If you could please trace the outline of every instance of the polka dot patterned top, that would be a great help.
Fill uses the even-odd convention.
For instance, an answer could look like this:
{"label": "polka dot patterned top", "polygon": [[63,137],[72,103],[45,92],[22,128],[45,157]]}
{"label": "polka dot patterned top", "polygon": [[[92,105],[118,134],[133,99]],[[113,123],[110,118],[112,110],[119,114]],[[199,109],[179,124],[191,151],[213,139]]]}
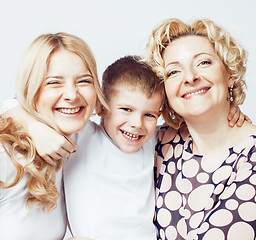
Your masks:
{"label": "polka dot patterned top", "polygon": [[207,155],[193,155],[191,149],[192,142],[184,125],[178,132],[168,127],[162,127],[160,140],[156,148],[157,153],[156,164],[156,209],[154,221],[158,231],[158,239],[193,239],[208,240],[212,239],[217,240],[254,240],[256,229],[256,150],[256,135],[252,135],[247,139],[241,142],[236,146],[221,152]]}

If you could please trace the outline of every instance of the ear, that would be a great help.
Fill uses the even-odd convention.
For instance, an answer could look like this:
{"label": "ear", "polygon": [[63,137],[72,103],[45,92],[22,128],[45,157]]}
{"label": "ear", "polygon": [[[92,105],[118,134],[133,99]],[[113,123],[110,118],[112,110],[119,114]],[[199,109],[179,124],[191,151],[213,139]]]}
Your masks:
{"label": "ear", "polygon": [[158,119],[162,114],[162,110],[160,110],[158,115]]}
{"label": "ear", "polygon": [[100,105],[96,108],[96,111],[97,115],[101,117],[105,115],[107,111],[107,110],[102,104],[98,104]]}
{"label": "ear", "polygon": [[234,85],[235,81],[234,77],[232,76],[229,77],[228,86],[230,89],[231,85]]}

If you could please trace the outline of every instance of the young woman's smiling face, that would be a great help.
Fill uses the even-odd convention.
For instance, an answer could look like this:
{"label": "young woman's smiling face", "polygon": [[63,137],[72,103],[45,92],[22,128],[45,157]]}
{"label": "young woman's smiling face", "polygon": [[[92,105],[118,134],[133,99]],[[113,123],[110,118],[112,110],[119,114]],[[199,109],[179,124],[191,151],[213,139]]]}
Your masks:
{"label": "young woman's smiling face", "polygon": [[228,91],[228,87],[232,84],[229,80],[230,76],[221,60],[215,52],[214,48],[206,37],[198,36],[185,36],[175,40],[167,46],[163,54],[164,66],[166,74],[165,87],[168,100],[170,105],[177,113],[183,117],[185,121],[190,119],[197,118],[205,114],[215,114],[218,112],[225,112],[229,110]]}
{"label": "young woman's smiling face", "polygon": [[96,92],[94,86],[94,80],[90,72],[83,62],[81,58],[77,55],[64,49],[60,49],[51,56],[46,76],[39,91],[36,103],[36,111],[46,116],[55,123],[62,132],[68,135],[75,133],[81,130],[91,115],[94,109],[96,101]]}

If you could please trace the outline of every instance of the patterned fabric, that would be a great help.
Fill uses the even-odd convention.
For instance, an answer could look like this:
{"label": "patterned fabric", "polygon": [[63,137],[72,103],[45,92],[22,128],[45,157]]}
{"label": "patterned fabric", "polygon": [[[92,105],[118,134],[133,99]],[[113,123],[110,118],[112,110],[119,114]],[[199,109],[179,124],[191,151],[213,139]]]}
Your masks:
{"label": "patterned fabric", "polygon": [[206,240],[210,239],[219,240],[254,240],[256,229],[256,150],[256,135],[252,135],[247,139],[241,142],[236,146],[226,150],[213,154],[209,154],[204,156],[192,154],[191,147],[192,142],[185,127],[184,125],[178,132],[170,128],[164,127],[161,138],[156,148],[157,154],[156,202],[155,224],[158,230],[158,239],[197,239]]}

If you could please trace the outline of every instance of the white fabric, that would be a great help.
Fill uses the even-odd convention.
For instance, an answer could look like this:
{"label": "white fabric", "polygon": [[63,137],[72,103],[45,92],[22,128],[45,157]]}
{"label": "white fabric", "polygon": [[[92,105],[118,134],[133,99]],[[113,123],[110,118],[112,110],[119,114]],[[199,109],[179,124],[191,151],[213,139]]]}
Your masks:
{"label": "white fabric", "polygon": [[[50,213],[45,212],[42,210],[34,208],[30,210],[26,207],[27,195],[28,197],[27,182],[28,176],[26,173],[18,184],[13,187],[5,189],[0,187],[0,239],[7,240],[59,240],[64,238],[66,227],[66,216],[65,205],[63,197],[62,180],[62,172],[58,171],[56,178],[56,185],[62,196],[58,199],[57,208]],[[11,183],[16,175],[16,169],[14,166],[12,161],[7,154],[0,143],[0,181]],[[20,154],[18,155],[21,161],[20,163],[24,165],[25,161]]]}
{"label": "white fabric", "polygon": [[121,151],[111,140],[104,131],[101,126],[89,121],[81,132],[77,136],[78,146],[78,151],[72,155],[64,164],[64,182],[68,217],[72,232],[75,237],[88,237],[97,240],[152,240],[156,239],[156,232],[153,221],[155,201],[153,176],[154,154],[154,149],[156,142],[156,134],[144,146],[135,153],[128,154]]}
{"label": "white fabric", "polygon": [[19,102],[15,99],[8,99],[10,100],[6,100],[0,103],[0,114],[2,114],[6,112],[12,108],[17,107],[15,106],[20,106]]}

